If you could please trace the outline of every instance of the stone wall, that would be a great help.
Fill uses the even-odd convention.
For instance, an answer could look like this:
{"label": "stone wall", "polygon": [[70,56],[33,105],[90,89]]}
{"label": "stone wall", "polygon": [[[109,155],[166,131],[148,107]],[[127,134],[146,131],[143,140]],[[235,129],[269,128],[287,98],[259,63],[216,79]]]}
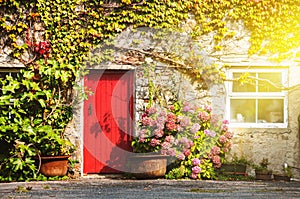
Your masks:
{"label": "stone wall", "polygon": [[[139,49],[166,48],[157,43],[154,43],[144,37],[142,33],[138,32],[134,34],[129,32],[125,32],[117,38],[115,45],[111,48],[115,50],[113,61],[107,61],[101,64],[89,66],[93,68],[104,69],[135,70],[135,122],[138,121],[139,117],[149,102],[149,77],[156,87],[161,89],[160,97],[166,102],[173,99],[175,96],[190,101],[194,101],[199,104],[212,103],[213,112],[222,118],[226,118],[226,91],[224,85],[212,85],[207,91],[201,90],[197,90],[197,85],[190,83],[188,79],[174,69],[169,67],[165,64],[153,60],[148,57],[140,57],[142,55],[128,56],[128,51],[132,50],[135,42],[138,44]],[[239,157],[243,156],[257,165],[263,158],[268,158],[270,163],[269,167],[276,172],[282,172],[282,166],[284,162],[293,167],[300,168],[299,124],[298,118],[300,107],[300,90],[294,89],[289,92],[288,121],[288,128],[230,128],[234,134],[232,150],[228,157],[235,155]],[[212,55],[211,59],[220,64],[228,64],[233,67],[238,66],[290,66],[289,86],[293,86],[299,84],[298,77],[300,73],[300,68],[297,64],[289,63],[275,63],[271,62],[265,57],[254,56],[250,57],[247,56],[247,50],[249,46],[249,37],[245,36],[245,33],[241,33],[235,37],[244,38],[238,40],[232,41],[226,49],[226,53],[222,52],[217,56]],[[75,109],[75,120],[70,126],[71,137],[78,147],[76,158],[82,162],[82,153],[83,141],[82,137],[83,131],[82,104]],[[202,46],[209,46],[210,40],[208,36],[205,40],[198,39]],[[299,169],[292,169],[294,176],[299,179]],[[129,65],[123,60],[128,60],[132,56],[136,60]],[[212,50],[208,48],[207,51]]]}
{"label": "stone wall", "polygon": [[[300,149],[299,124],[298,117],[300,113],[300,92],[299,88],[300,80],[299,81],[300,70],[299,63],[294,60],[288,60],[280,62],[274,62],[270,61],[269,57],[261,57],[256,55],[249,57],[247,53],[249,46],[249,38],[245,32],[245,30],[239,26],[238,35],[243,35],[246,37],[240,37],[241,39],[234,38],[223,52],[218,52],[218,59],[214,60],[221,65],[227,64],[231,66],[231,68],[238,67],[252,67],[250,66],[270,67],[270,73],[273,68],[285,66],[289,69],[289,74],[288,107],[288,124],[287,128],[231,128],[231,130],[234,134],[233,143],[233,148],[231,152],[231,156],[236,155],[240,157],[244,156],[249,160],[256,164],[262,161],[263,158],[268,158],[270,163],[269,168],[274,170],[277,173],[282,173],[283,165],[285,162],[292,167],[292,171],[295,178],[300,178]],[[221,100],[220,104],[224,102]]]}

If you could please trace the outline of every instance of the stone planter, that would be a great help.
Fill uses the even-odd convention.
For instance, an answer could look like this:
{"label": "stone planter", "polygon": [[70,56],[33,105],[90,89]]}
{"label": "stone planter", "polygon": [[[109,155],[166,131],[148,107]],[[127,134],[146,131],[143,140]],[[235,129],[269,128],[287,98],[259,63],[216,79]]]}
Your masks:
{"label": "stone planter", "polygon": [[40,161],[40,173],[48,177],[60,176],[64,176],[67,174],[68,168],[68,158],[71,156],[48,156],[44,157],[41,157],[39,161]]}
{"label": "stone planter", "polygon": [[167,160],[168,156],[163,155],[139,154],[134,154],[133,156],[129,158],[130,164],[130,171],[133,175],[135,178],[139,179],[160,178],[165,176],[167,165]]}

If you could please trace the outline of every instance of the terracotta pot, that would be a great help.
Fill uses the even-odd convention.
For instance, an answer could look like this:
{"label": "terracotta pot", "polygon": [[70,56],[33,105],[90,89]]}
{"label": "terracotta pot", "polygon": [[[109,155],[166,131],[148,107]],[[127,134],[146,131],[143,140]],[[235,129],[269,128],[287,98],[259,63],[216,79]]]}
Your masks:
{"label": "terracotta pot", "polygon": [[138,179],[157,178],[164,177],[165,173],[166,173],[167,163],[167,158],[170,156],[160,155],[149,155],[151,154],[141,155],[135,154],[134,156],[130,157],[129,162],[130,160],[130,170],[133,175]]}
{"label": "terracotta pot", "polygon": [[68,166],[68,158],[71,156],[47,156],[45,157],[41,157],[41,160],[40,173],[48,177],[60,176],[64,176],[67,174]]}

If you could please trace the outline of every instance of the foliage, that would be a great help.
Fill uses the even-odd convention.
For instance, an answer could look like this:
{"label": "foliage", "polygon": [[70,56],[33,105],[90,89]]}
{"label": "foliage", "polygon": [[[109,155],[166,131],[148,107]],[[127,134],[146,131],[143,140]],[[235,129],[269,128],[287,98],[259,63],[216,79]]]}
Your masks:
{"label": "foliage", "polygon": [[[74,90],[77,81],[84,73],[84,61],[89,55],[90,50],[129,27],[146,27],[165,28],[171,30],[178,30],[183,21],[187,21],[192,14],[196,22],[190,26],[192,36],[196,39],[200,36],[212,33],[214,50],[221,50],[225,40],[234,37],[235,33],[228,25],[242,20],[247,28],[251,31],[251,43],[250,54],[257,53],[275,53],[280,52],[283,58],[290,56],[299,56],[296,51],[291,54],[291,49],[299,47],[299,34],[299,0],[292,1],[286,0],[195,0],[185,1],[163,0],[115,0],[111,1],[81,0],[59,0],[55,1],[41,0],[0,0],[0,24],[1,28],[0,53],[16,59],[25,66],[18,78],[5,77],[0,79],[1,94],[0,99],[0,132],[2,147],[7,149],[5,154],[1,156],[1,180],[23,180],[36,177],[36,169],[31,158],[38,153],[43,153],[41,148],[54,147],[56,151],[65,144],[64,130],[68,122],[72,119],[71,106],[75,95]],[[211,67],[212,72],[217,67]]]}
{"label": "foliage", "polygon": [[253,165],[255,169],[255,171],[260,171],[267,172],[272,171],[268,169],[269,162],[267,158],[263,158],[262,160],[258,165],[256,164]]}
{"label": "foliage", "polygon": [[[68,139],[64,137],[64,128],[71,119],[72,106],[66,104],[62,105],[60,99],[64,94],[59,92],[56,96],[53,90],[49,90],[50,84],[56,84],[51,79],[56,77],[51,74],[43,76],[44,82],[37,82],[33,81],[35,74],[24,70],[19,74],[17,79],[13,79],[12,77],[0,78],[0,83],[2,90],[2,96],[0,96],[0,136],[1,144],[7,153],[0,157],[0,174],[5,181],[16,180],[25,180],[28,178],[36,178],[37,169],[34,158],[38,155],[56,155],[69,154],[74,150],[74,146]],[[60,89],[59,85],[56,85],[56,89]],[[49,64],[53,62],[49,61]]]}
{"label": "foliage", "polygon": [[284,173],[286,176],[291,178],[292,176],[293,178],[293,173],[291,167],[289,166],[283,168]]}
{"label": "foliage", "polygon": [[221,174],[223,175],[219,175],[215,178],[218,180],[225,181],[253,181],[254,179],[254,177],[249,175],[250,176],[231,174]]}
{"label": "foliage", "polygon": [[231,164],[237,164],[248,165],[252,165],[251,161],[247,160],[247,158],[243,156],[239,157],[235,154],[232,158],[233,159],[229,160],[226,158],[224,161],[224,163]]}
{"label": "foliage", "polygon": [[214,169],[221,166],[222,159],[232,146],[230,140],[232,137],[232,133],[228,132],[227,120],[220,124],[215,116],[211,114],[211,108],[207,106],[203,108],[198,108],[187,103],[176,102],[167,109],[163,108],[155,107],[148,108],[142,116],[137,136],[132,142],[134,152],[141,153],[157,153],[170,156],[175,157],[173,164],[175,168],[166,176],[172,178],[182,177],[201,178],[212,178]]}

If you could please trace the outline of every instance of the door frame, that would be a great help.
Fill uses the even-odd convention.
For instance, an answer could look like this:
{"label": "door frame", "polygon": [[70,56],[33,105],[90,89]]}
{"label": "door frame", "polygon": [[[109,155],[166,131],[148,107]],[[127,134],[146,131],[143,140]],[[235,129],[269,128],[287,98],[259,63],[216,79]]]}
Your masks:
{"label": "door frame", "polygon": [[[136,68],[131,65],[110,65],[109,67],[97,68],[88,68],[84,69],[87,71],[100,70],[108,70],[112,72],[115,71],[131,71],[133,74],[133,80],[132,88],[133,86],[132,93],[133,91],[132,108],[132,117],[134,121],[133,124],[132,128],[133,130],[132,135],[135,135],[136,127],[136,76]],[[79,122],[79,126],[76,127],[79,129],[80,141],[80,148],[76,150],[80,152],[80,170],[81,176],[88,175],[88,174],[83,173],[84,161],[84,124],[84,100],[85,102],[84,98],[79,104],[80,104],[78,110],[79,108],[80,115],[77,121]],[[84,76],[81,80],[80,85],[83,89],[84,87]]]}

